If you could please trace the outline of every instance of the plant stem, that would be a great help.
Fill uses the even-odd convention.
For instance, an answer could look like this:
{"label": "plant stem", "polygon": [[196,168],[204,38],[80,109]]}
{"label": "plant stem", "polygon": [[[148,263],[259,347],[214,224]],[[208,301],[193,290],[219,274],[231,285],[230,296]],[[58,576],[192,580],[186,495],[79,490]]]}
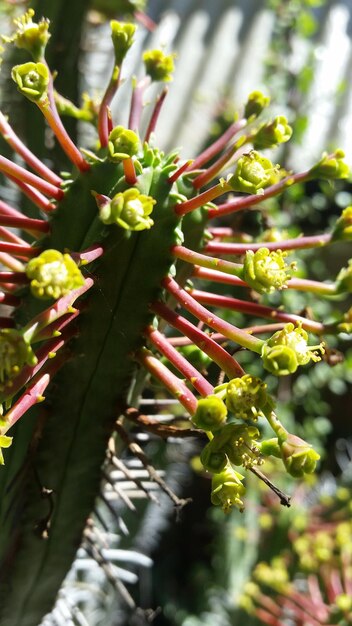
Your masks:
{"label": "plant stem", "polygon": [[292,239],[283,240],[278,242],[239,243],[228,243],[209,241],[203,250],[211,254],[227,254],[231,255],[242,254],[250,250],[254,252],[263,247],[267,248],[271,251],[280,250],[286,250],[301,249],[321,247],[330,243],[331,239],[331,233],[305,237],[303,236]]}
{"label": "plant stem", "polygon": [[56,114],[48,103],[43,105],[39,104],[39,107],[44,116],[55,135],[62,148],[72,163],[82,172],[90,169],[90,165],[85,160],[76,146],[69,136],[58,114]]}
{"label": "plant stem", "polygon": [[40,191],[46,195],[57,200],[61,200],[64,194],[63,190],[35,175],[5,157],[0,154],[0,171],[13,178],[16,182],[18,181],[27,183]]}
{"label": "plant stem", "polygon": [[202,254],[189,249],[183,246],[174,246],[172,249],[172,253],[175,257],[193,265],[197,265],[205,268],[214,270],[242,278],[243,270],[243,265],[234,263]]}
{"label": "plant stem", "polygon": [[191,199],[181,203],[177,204],[174,208],[175,213],[180,216],[185,215],[190,212],[199,208],[210,202],[216,198],[232,190],[230,186],[225,181],[221,181],[216,185],[207,190]]}
{"label": "plant stem", "polygon": [[162,106],[168,92],[168,88],[166,86],[158,96],[147,128],[144,141],[148,143],[151,135],[155,130],[156,125],[159,117]]}
{"label": "plant stem", "polygon": [[247,123],[247,119],[242,119],[235,122],[214,142],[199,155],[196,158],[189,169],[194,170],[201,168],[205,164],[217,155],[237,133],[245,127]]}

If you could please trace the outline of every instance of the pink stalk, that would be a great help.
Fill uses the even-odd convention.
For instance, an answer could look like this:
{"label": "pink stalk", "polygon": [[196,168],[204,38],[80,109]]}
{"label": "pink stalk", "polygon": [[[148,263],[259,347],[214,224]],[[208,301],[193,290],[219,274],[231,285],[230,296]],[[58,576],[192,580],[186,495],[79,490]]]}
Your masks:
{"label": "pink stalk", "polygon": [[17,296],[11,294],[3,293],[5,292],[0,292],[0,302],[2,305],[6,305],[15,307],[19,305],[21,301]]}
{"label": "pink stalk", "polygon": [[272,319],[286,323],[291,322],[296,323],[300,322],[305,330],[318,334],[322,334],[325,330],[324,325],[320,323],[295,314],[287,313],[279,309],[263,305],[226,296],[219,295],[194,289],[190,291],[193,298],[199,303],[228,309],[244,313],[258,317],[263,317],[267,319]]}
{"label": "pink stalk", "polygon": [[168,178],[168,182],[171,184],[172,184],[186,171],[188,167],[192,162],[192,160],[188,160],[181,166]]}
{"label": "pink stalk", "polygon": [[229,284],[238,287],[248,287],[248,285],[242,280],[235,276],[223,273],[218,271],[206,269],[202,267],[195,267],[193,272],[193,276],[197,277],[203,280],[210,280],[214,282],[225,284]]}
{"label": "pink stalk", "polygon": [[231,340],[248,349],[261,354],[261,352],[264,342],[231,324],[223,320],[209,311],[204,307],[196,302],[192,296],[182,289],[174,279],[167,277],[162,280],[162,286],[187,310],[199,320],[203,322],[210,327],[223,334]]}
{"label": "pink stalk", "polygon": [[210,234],[215,238],[231,238],[235,236],[235,233],[233,229],[229,227],[214,227],[208,229]]}
{"label": "pink stalk", "polygon": [[156,27],[156,23],[145,13],[141,11],[135,11],[134,14],[135,19],[143,26],[152,33],[154,31]]}
{"label": "pink stalk", "polygon": [[243,119],[233,123],[220,137],[200,154],[196,158],[189,169],[195,170],[200,168],[206,163],[216,156],[220,151],[224,149],[228,142],[241,130],[245,127],[247,123],[247,119]]}
{"label": "pink stalk", "polygon": [[19,245],[28,245],[26,241],[21,238],[11,231],[10,231],[2,226],[0,226],[0,239],[6,241],[10,243],[15,243]]}
{"label": "pink stalk", "polygon": [[55,106],[55,110],[47,104],[42,106],[39,102],[39,107],[50,127],[54,133],[56,138],[64,151],[73,164],[82,172],[89,170],[90,166],[69,136],[63,124],[59,115],[58,115]]}
{"label": "pink stalk", "polygon": [[133,160],[130,156],[130,158],[124,159],[122,163],[123,163],[124,174],[126,183],[133,186],[137,182],[137,178]]}
{"label": "pink stalk", "polygon": [[29,280],[24,272],[0,272],[0,283],[20,284],[21,285],[26,284],[30,281]]}
{"label": "pink stalk", "polygon": [[174,246],[171,250],[172,254],[177,258],[193,265],[197,265],[209,269],[211,269],[234,275],[240,278],[242,277],[243,269],[243,265],[212,257],[205,255],[189,249],[183,246]]}
{"label": "pink stalk", "polygon": [[103,149],[108,146],[108,139],[110,132],[110,124],[111,116],[109,108],[113,98],[116,93],[119,86],[120,72],[120,68],[115,65],[113,71],[110,81],[107,87],[101,102],[98,115],[98,132],[100,144]]}
{"label": "pink stalk", "polygon": [[314,605],[318,606],[322,605],[326,606],[324,602],[317,576],[315,574],[311,574],[307,576],[307,582],[310,596]]}
{"label": "pink stalk", "polygon": [[15,217],[23,218],[23,214],[19,211],[5,202],[1,200],[0,201],[0,214]]}
{"label": "pink stalk", "polygon": [[328,600],[330,604],[334,603],[337,596],[344,593],[344,591],[339,573],[336,569],[331,569],[327,567],[322,567],[321,572],[325,585]]}
{"label": "pink stalk", "polygon": [[164,101],[168,92],[168,88],[166,86],[158,96],[148,125],[146,132],[144,141],[148,143],[150,139],[151,134],[155,131],[156,125],[159,118],[160,112]]}
{"label": "pink stalk", "polygon": [[82,286],[72,291],[68,294],[57,300],[54,304],[38,314],[38,315],[31,320],[23,330],[23,334],[27,341],[30,342],[35,341],[40,334],[46,327],[59,318],[67,313],[73,313],[72,307],[76,299],[88,291],[93,286],[94,282],[91,278],[87,278]]}
{"label": "pink stalk", "polygon": [[223,155],[216,160],[210,167],[196,177],[193,181],[193,185],[195,189],[199,189],[204,186],[211,181],[223,170],[225,166],[229,165],[231,161],[238,159],[238,157],[242,155],[246,148],[244,145],[239,148],[238,149],[236,143],[234,145],[228,148]]}
{"label": "pink stalk", "polygon": [[136,132],[138,131],[140,124],[141,116],[143,108],[143,98],[144,92],[151,82],[151,79],[149,75],[147,75],[136,84],[133,89],[130,110],[128,125],[128,128]]}
{"label": "pink stalk", "polygon": [[170,343],[164,335],[152,327],[148,327],[145,332],[145,335],[158,351],[166,357],[172,364],[195,388],[204,397],[213,393],[213,386],[199,373],[197,369],[188,362]]}
{"label": "pink stalk", "polygon": [[302,173],[290,175],[284,178],[279,182],[264,189],[262,193],[253,194],[246,196],[240,196],[235,199],[219,205],[215,208],[209,209],[208,215],[209,219],[230,214],[237,211],[254,206],[273,196],[277,195],[286,188],[294,184],[308,180],[310,175],[308,171]]}
{"label": "pink stalk", "polygon": [[284,622],[283,622],[264,609],[263,609],[259,607],[255,609],[255,614],[261,622],[268,625],[269,626],[285,626]]}
{"label": "pink stalk", "polygon": [[35,175],[5,157],[0,154],[0,171],[18,181],[27,183],[40,191],[46,195],[58,200],[62,199],[64,194],[63,190]]}
{"label": "pink stalk", "polygon": [[[174,328],[189,338],[190,342],[195,344],[203,351],[225,372],[229,379],[240,377],[245,373],[237,361],[225,350],[215,342],[213,338],[198,328],[188,320],[172,310],[161,302],[154,302],[151,306],[151,310],[160,316]],[[170,339],[174,345],[185,345],[180,343],[186,338],[181,337]]]}
{"label": "pink stalk", "polygon": [[57,337],[61,334],[63,329],[76,318],[77,318],[80,313],[79,309],[74,309],[74,311],[65,314],[47,326],[40,332],[35,336],[35,341],[37,342]]}
{"label": "pink stalk", "polygon": [[40,253],[40,249],[32,247],[29,245],[21,245],[12,243],[0,242],[0,252],[10,253],[10,254],[20,258],[27,259],[36,256]]}
{"label": "pink stalk", "polygon": [[[176,214],[180,216],[202,207],[206,204],[217,198],[225,193],[232,191],[231,187],[225,182],[221,182],[207,190],[191,199],[175,205],[174,210]],[[213,210],[209,211],[209,213],[215,211]]]}
{"label": "pink stalk", "polygon": [[21,217],[5,215],[1,215],[1,206],[0,209],[0,222],[1,226],[8,226],[18,228],[25,231],[30,232],[45,233],[49,232],[50,228],[49,223],[43,220],[39,219],[34,219],[21,216]]}
{"label": "pink stalk", "polygon": [[352,596],[352,589],[351,562],[351,558],[348,552],[346,554],[345,550],[342,550],[342,569],[343,581],[345,593]]}
{"label": "pink stalk", "polygon": [[260,593],[257,597],[258,602],[260,602],[261,606],[268,610],[269,611],[274,615],[278,617],[280,617],[282,614],[281,608],[278,606],[277,602],[268,596],[263,593]]}
{"label": "pink stalk", "polygon": [[0,263],[11,270],[15,272],[23,272],[25,267],[23,263],[20,261],[16,259],[11,255],[6,253],[1,253],[0,251]]}
{"label": "pink stalk", "polygon": [[39,377],[39,379],[28,386],[24,394],[20,397],[6,414],[5,418],[8,422],[6,426],[1,429],[1,434],[7,433],[10,428],[33,406],[44,399],[43,394],[50,381],[50,374],[46,373]]}
{"label": "pink stalk", "polygon": [[77,262],[81,262],[81,265],[85,265],[90,263],[102,256],[104,252],[104,248],[99,245],[94,245],[81,252],[77,253],[71,253],[72,258]]}
{"label": "pink stalk", "polygon": [[321,621],[316,621],[314,613],[314,607],[313,610],[313,615],[305,610],[302,606],[301,599],[302,601],[302,594],[297,595],[297,603],[285,598],[284,602],[287,607],[293,614],[296,620],[301,619],[304,624],[309,624],[309,626],[322,626]]}
{"label": "pink stalk", "polygon": [[35,366],[28,365],[24,365],[19,374],[14,378],[7,382],[2,391],[3,397],[14,397],[21,389],[25,385],[34,377],[48,360],[55,356],[56,352],[64,346],[67,341],[77,332],[73,329],[68,329],[62,336],[54,338],[41,346],[36,353],[37,363]]}
{"label": "pink stalk", "polygon": [[53,211],[56,207],[53,203],[48,200],[43,194],[32,186],[26,183],[21,180],[14,177],[8,175],[8,178],[14,182],[29,199],[39,208],[47,212]]}
{"label": "pink stalk", "polygon": [[151,352],[144,347],[133,356],[140,364],[146,368],[148,372],[163,384],[170,392],[186,409],[192,416],[195,413],[197,408],[197,399],[187,387],[183,381],[176,376],[164,365],[160,361],[160,360],[153,356]]}
{"label": "pink stalk", "polygon": [[43,178],[52,184],[59,187],[63,181],[62,179],[53,172],[34,155],[23,143],[16,134],[8,122],[5,116],[0,111],[0,132],[4,138],[17,154],[19,154],[27,164]]}
{"label": "pink stalk", "polygon": [[320,622],[326,623],[329,617],[329,610],[327,606],[323,603],[318,606],[313,602],[311,597],[297,592],[293,590],[290,595],[291,599],[310,615],[314,616]]}
{"label": "pink stalk", "polygon": [[227,254],[231,255],[244,254],[247,250],[255,251],[264,247],[270,250],[285,250],[302,249],[320,247],[328,244],[331,240],[331,233],[319,235],[303,237],[303,236],[292,239],[289,239],[277,242],[240,243],[226,243],[210,241],[206,245],[204,249],[207,252],[211,254]]}

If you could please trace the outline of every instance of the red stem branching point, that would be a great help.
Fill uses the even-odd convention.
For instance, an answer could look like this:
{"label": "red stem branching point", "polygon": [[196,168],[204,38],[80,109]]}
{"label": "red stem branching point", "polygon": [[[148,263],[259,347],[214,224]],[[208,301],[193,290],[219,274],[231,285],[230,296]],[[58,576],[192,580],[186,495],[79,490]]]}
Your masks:
{"label": "red stem branching point", "polygon": [[[243,376],[244,372],[239,364],[229,353],[216,343],[212,337],[198,328],[188,320],[168,307],[163,302],[156,302],[151,305],[151,310],[188,338],[190,342],[195,344],[211,358],[230,379],[236,377]],[[177,339],[184,340],[184,337],[175,339],[174,345],[182,345],[181,343],[177,343]],[[185,345],[189,345],[188,341]]]}
{"label": "red stem branching point", "polygon": [[301,323],[304,329],[318,335],[324,333],[325,329],[323,324],[306,318],[301,316],[285,312],[279,309],[260,304],[231,297],[206,292],[199,290],[193,289],[189,291],[194,299],[201,304],[223,308],[255,316],[286,323]]}
{"label": "red stem branching point", "polygon": [[204,251],[211,254],[240,255],[244,254],[250,250],[254,252],[263,247],[267,248],[271,251],[280,250],[284,251],[288,250],[314,248],[324,246],[330,243],[331,239],[331,233],[305,237],[304,236],[300,236],[293,239],[271,242],[245,243],[228,243],[211,241],[206,244]]}
{"label": "red stem branching point", "polygon": [[0,111],[0,132],[9,145],[11,146],[16,153],[20,155],[30,168],[37,172],[42,178],[59,187],[63,181],[62,179],[51,170],[26,147],[14,131],[4,115]]}
{"label": "red stem branching point", "polygon": [[151,135],[155,130],[162,106],[168,92],[168,88],[164,86],[164,88],[157,98],[155,104],[148,126],[146,132],[144,141],[148,143],[150,139]]}
{"label": "red stem branching point", "polygon": [[16,182],[18,181],[26,183],[48,196],[58,200],[62,199],[64,194],[63,190],[21,167],[0,154],[0,171],[13,178]]}
{"label": "red stem branching point", "polygon": [[189,170],[195,170],[200,168],[206,163],[216,156],[220,151],[224,149],[229,141],[241,130],[245,127],[247,123],[247,119],[243,119],[233,123],[221,136],[200,154],[196,158],[193,162],[191,167],[189,167]]}
{"label": "red stem branching point", "polygon": [[188,389],[185,383],[171,372],[160,360],[153,356],[149,350],[143,348],[134,355],[135,360],[141,364],[147,371],[164,385],[169,391],[186,409],[192,416],[195,413],[197,408],[197,400],[193,393]]}
{"label": "red stem branching point", "polygon": [[123,163],[124,174],[126,183],[129,185],[135,185],[137,181],[137,178],[134,163],[132,158],[130,157],[131,158],[124,159],[122,163]]}
{"label": "red stem branching point", "polygon": [[286,188],[299,182],[304,182],[309,179],[309,172],[304,172],[302,173],[290,175],[284,178],[279,182],[264,189],[263,193],[253,194],[245,196],[240,196],[223,204],[221,204],[214,208],[209,209],[208,214],[209,219],[226,215],[257,205],[267,199],[279,194]]}
{"label": "red stem branching point", "polygon": [[188,311],[192,314],[200,321],[204,322],[206,325],[223,334],[231,340],[244,347],[257,353],[261,353],[263,344],[262,340],[251,335],[239,328],[223,320],[195,301],[195,299],[182,288],[178,284],[172,277],[167,277],[162,280],[162,285],[167,291],[173,297]]}
{"label": "red stem branching point", "polygon": [[189,363],[185,357],[173,347],[164,335],[152,327],[148,327],[145,332],[145,335],[157,350],[167,358],[170,362],[194,387],[201,395],[205,397],[213,393],[213,387],[196,368]]}

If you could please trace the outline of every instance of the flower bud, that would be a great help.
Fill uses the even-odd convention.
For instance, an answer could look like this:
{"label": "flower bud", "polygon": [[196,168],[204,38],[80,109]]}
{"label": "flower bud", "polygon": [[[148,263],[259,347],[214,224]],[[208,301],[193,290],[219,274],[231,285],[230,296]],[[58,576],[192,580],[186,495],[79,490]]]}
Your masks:
{"label": "flower bud", "polygon": [[253,289],[259,293],[271,293],[286,287],[286,283],[291,277],[287,270],[290,269],[285,262],[287,253],[280,250],[272,251],[264,247],[259,249],[255,252],[248,250],[245,257],[243,267],[243,280]]}
{"label": "flower bud", "polygon": [[232,507],[235,506],[242,512],[244,509],[244,504],[241,498],[245,493],[245,486],[242,484],[243,476],[230,467],[228,467],[220,473],[214,475],[212,480],[211,503],[217,506],[221,506],[224,513],[229,513]]}
{"label": "flower bud", "polygon": [[111,31],[111,36],[113,44],[115,57],[115,62],[117,66],[120,66],[128,51],[134,42],[133,37],[135,33],[136,29],[136,25],[129,23],[122,23],[113,19],[110,23]]}
{"label": "flower bud", "polygon": [[350,259],[347,267],[342,268],[336,278],[336,291],[339,293],[352,293],[352,259]]}
{"label": "flower bud", "polygon": [[31,281],[30,285],[32,293],[36,297],[43,299],[57,299],[69,293],[70,291],[79,287],[84,284],[84,278],[76,263],[69,254],[63,254],[56,250],[50,249],[43,252],[38,256],[32,259],[27,263],[26,270],[26,275]]}
{"label": "flower bud", "polygon": [[215,395],[211,395],[198,401],[196,413],[192,418],[192,421],[196,427],[208,431],[214,432],[223,426],[226,421],[227,409],[223,401]]}
{"label": "flower bud", "polygon": [[19,91],[28,98],[32,102],[44,104],[48,97],[47,90],[49,82],[49,72],[47,66],[42,63],[37,63],[30,62],[20,65],[14,66],[11,73],[12,78],[17,85]]}
{"label": "flower bud", "polygon": [[332,232],[331,241],[352,241],[352,206],[348,206],[348,207],[344,209],[341,215],[336,222],[334,228]]}
{"label": "flower bud", "polygon": [[205,469],[210,472],[215,474],[221,472],[226,466],[228,462],[228,459],[225,452],[221,450],[215,449],[218,447],[212,443],[215,441],[213,439],[206,445],[202,451],[200,456],[200,460]]}
{"label": "flower bud", "polygon": [[263,365],[270,372],[278,376],[287,375],[296,371],[299,365],[304,365],[312,360],[316,362],[321,360],[321,356],[316,351],[324,352],[323,344],[312,346],[307,345],[308,335],[304,329],[299,326],[295,327],[292,323],[288,323],[282,330],[278,331],[269,339],[265,343],[262,350]]}
{"label": "flower bud", "polygon": [[279,440],[279,444],[281,451],[283,461],[288,473],[294,477],[301,477],[305,474],[310,474],[314,472],[316,468],[316,462],[320,459],[320,455],[312,448],[312,446],[299,437],[288,433],[285,440]]}
{"label": "flower bud", "polygon": [[255,465],[261,464],[262,460],[259,454],[259,451],[254,442],[259,438],[260,434],[259,430],[253,426],[248,426],[240,424],[229,424],[222,429],[226,432],[227,441],[222,449],[225,451],[230,462],[238,466],[242,465],[247,468],[249,468]]}
{"label": "flower bud", "polygon": [[0,465],[4,465],[4,459],[2,451],[2,448],[6,448],[10,447],[13,438],[5,435],[1,435],[0,433]]}
{"label": "flower bud", "polygon": [[112,162],[118,163],[135,155],[139,150],[140,146],[140,142],[137,134],[131,130],[127,129],[122,126],[116,126],[111,132],[108,139],[108,143],[109,157]]}
{"label": "flower bud", "polygon": [[157,81],[170,82],[172,79],[172,73],[174,70],[174,55],[165,55],[162,50],[155,49],[153,50],[148,50],[143,53],[143,61],[145,65],[146,73],[151,77],[152,81]]}
{"label": "flower bud", "polygon": [[289,141],[292,135],[292,130],[287,121],[286,117],[282,116],[278,116],[273,120],[264,124],[255,132],[252,142],[255,149],[258,150],[271,148],[279,144]]}
{"label": "flower bud", "polygon": [[274,166],[270,160],[264,157],[254,150],[240,157],[237,163],[237,167],[235,173],[231,176],[227,182],[232,188],[235,191],[253,194],[257,193],[280,180],[279,166]]}
{"label": "flower bud", "polygon": [[246,119],[250,118],[253,120],[260,115],[264,108],[268,107],[270,102],[270,98],[266,96],[260,91],[253,91],[248,97],[247,103],[246,103],[244,111],[244,116]]}
{"label": "flower bud", "polygon": [[116,194],[111,201],[104,204],[100,207],[100,219],[105,224],[115,224],[127,230],[138,231],[149,229],[154,224],[153,220],[149,217],[156,202],[152,197],[141,194],[136,188],[131,188],[123,192]]}
{"label": "flower bud", "polygon": [[17,375],[25,364],[34,365],[37,363],[37,359],[30,346],[23,337],[22,333],[15,329],[0,329],[0,391],[3,383]]}
{"label": "flower bud", "polygon": [[226,391],[226,397],[225,401],[228,409],[233,412],[236,418],[246,420],[251,419],[257,421],[259,417],[264,415],[262,409],[271,402],[266,390],[267,385],[259,378],[246,374],[240,378],[233,379],[227,384]]}
{"label": "flower bud", "polygon": [[349,175],[349,166],[343,159],[345,155],[341,149],[337,149],[333,154],[324,153],[321,160],[309,170],[310,178],[321,178],[331,180],[347,178]]}
{"label": "flower bud", "polygon": [[36,12],[32,9],[29,9],[25,14],[15,19],[14,22],[17,27],[16,32],[10,37],[2,36],[3,41],[7,43],[14,43],[19,48],[27,50],[36,62],[43,58],[46,45],[50,37],[50,33],[48,32],[49,24],[49,20],[42,18],[39,23],[32,22],[32,18]]}

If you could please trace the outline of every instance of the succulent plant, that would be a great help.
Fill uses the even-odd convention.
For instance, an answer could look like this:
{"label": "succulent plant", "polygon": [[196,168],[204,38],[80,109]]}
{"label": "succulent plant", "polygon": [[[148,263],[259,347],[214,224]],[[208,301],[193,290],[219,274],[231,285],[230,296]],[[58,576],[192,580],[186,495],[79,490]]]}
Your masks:
{"label": "succulent plant", "polygon": [[[0,582],[0,617],[2,625],[25,624],[36,626],[52,606],[61,583],[74,557],[100,485],[102,466],[109,441],[114,438],[119,449],[116,421],[121,417],[128,431],[129,407],[137,402],[143,377],[151,376],[179,401],[189,417],[189,436],[195,433],[207,441],[200,458],[213,478],[211,500],[228,512],[233,504],[243,510],[245,489],[238,466],[269,482],[258,468],[271,455],[282,458],[284,470],[296,476],[313,472],[319,456],[307,442],[288,432],[274,412],[275,401],[266,393],[266,382],[247,374],[225,343],[231,342],[254,355],[271,374],[287,375],[323,354],[323,344],[309,346],[308,332],[323,338],[346,330],[345,316],[330,324],[257,302],[257,296],[285,288],[314,293],[317,298],[338,295],[350,285],[340,274],[333,283],[294,278],[284,260],[287,251],[319,247],[347,239],[341,220],[329,233],[268,242],[237,243],[237,233],[219,222],[223,217],[258,205],[296,183],[321,177],[330,180],[348,177],[348,168],[340,151],[325,156],[304,173],[287,172],[254,149],[256,140],[264,147],[288,140],[291,133],[286,119],[252,128],[268,100],[255,91],[228,130],[208,148],[192,160],[180,161],[177,150],[166,155],[154,145],[154,131],[166,92],[162,86],[145,133],[139,136],[144,93],[152,82],[170,81],[174,58],[156,50],[144,54],[146,75],[134,83],[128,125],[115,125],[109,108],[120,84],[126,54],[133,43],[135,25],[113,21],[111,25],[115,60],[109,84],[96,110],[92,104],[90,120],[97,131],[98,148],[80,151],[68,134],[59,114],[63,99],[55,90],[44,52],[50,35],[48,20],[33,22],[34,12],[30,10],[16,22],[17,32],[4,40],[28,52],[33,60],[14,66],[11,75],[20,93],[39,108],[57,141],[73,165],[69,176],[53,171],[26,147],[4,115],[0,115],[0,132],[25,164],[0,156],[0,169],[38,209],[38,218],[28,217],[4,200],[0,200],[2,304],[9,307],[1,318],[0,445],[4,450],[5,464],[0,473],[0,560],[4,574]],[[177,331],[185,345],[199,348],[222,373],[225,381],[218,385],[180,349],[180,339],[171,329]],[[276,322],[271,329],[268,325],[239,328],[205,306],[229,309]],[[247,295],[237,299],[195,289],[188,279],[239,286]],[[66,113],[87,120],[87,109],[65,102]],[[276,437],[267,439],[263,423],[269,424]],[[288,505],[290,499],[273,486],[282,503]],[[222,259],[225,255],[239,256],[238,262]],[[163,425],[154,424],[154,433],[162,432]],[[251,289],[258,294],[253,300],[248,294]],[[262,332],[271,335],[268,339],[259,338]],[[23,232],[14,235],[11,226]]]}

